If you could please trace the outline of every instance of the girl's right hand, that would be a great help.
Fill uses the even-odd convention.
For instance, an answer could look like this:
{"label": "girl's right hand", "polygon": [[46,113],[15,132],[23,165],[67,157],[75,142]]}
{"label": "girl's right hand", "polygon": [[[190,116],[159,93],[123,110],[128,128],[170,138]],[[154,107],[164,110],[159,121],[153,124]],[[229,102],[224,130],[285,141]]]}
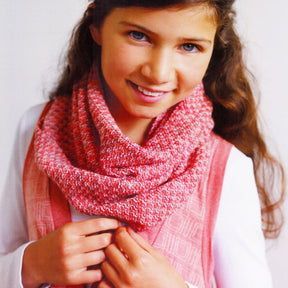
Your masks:
{"label": "girl's right hand", "polygon": [[23,258],[22,275],[23,284],[25,288],[35,288],[44,283],[48,283],[56,285],[76,285],[97,282],[102,279],[102,273],[100,269],[86,269],[89,267],[101,264],[105,259],[104,249],[112,243],[113,239],[113,231],[120,226],[119,221],[109,218],[98,218],[94,219],[66,224],[65,225],[35,242],[31,243],[25,250]]}

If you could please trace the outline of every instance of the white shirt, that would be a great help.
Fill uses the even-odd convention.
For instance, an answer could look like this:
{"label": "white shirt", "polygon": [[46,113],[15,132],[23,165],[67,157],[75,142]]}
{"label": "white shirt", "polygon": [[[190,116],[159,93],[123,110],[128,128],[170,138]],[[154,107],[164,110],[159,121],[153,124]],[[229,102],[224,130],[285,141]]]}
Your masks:
{"label": "white shirt", "polygon": [[[259,200],[254,178],[252,161],[238,150],[233,147],[229,156],[225,172],[223,186],[213,242],[213,249],[215,260],[215,280],[218,288],[272,288],[271,275],[267,263],[265,249],[265,242],[261,228],[261,212]],[[22,172],[26,155],[37,120],[44,105],[38,105],[26,112],[21,121],[18,129],[5,188],[0,195],[0,272],[2,288],[22,288],[21,279],[22,260],[24,251],[29,242],[25,216],[22,187]],[[71,209],[72,221],[88,220],[89,216],[78,213],[75,209]]]}

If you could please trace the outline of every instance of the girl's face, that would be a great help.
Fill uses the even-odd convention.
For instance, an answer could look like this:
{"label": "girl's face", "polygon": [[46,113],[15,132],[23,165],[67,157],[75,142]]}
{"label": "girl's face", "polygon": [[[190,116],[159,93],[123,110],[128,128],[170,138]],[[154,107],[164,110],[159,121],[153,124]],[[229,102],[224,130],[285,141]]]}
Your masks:
{"label": "girl's face", "polygon": [[101,62],[103,75],[107,85],[108,94],[106,90],[107,102],[112,114],[116,120],[135,119],[152,119],[188,96],[201,81],[206,71],[213,51],[214,39],[216,31],[216,25],[212,8],[198,5],[184,8],[152,9],[132,7],[114,9],[106,18],[100,30],[90,27],[93,38],[102,47]]}

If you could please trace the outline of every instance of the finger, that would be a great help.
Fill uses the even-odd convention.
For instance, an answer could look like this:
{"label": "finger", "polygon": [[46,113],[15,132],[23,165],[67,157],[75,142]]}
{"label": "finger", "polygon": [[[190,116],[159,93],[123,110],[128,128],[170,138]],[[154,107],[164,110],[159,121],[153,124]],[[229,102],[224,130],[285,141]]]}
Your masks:
{"label": "finger", "polygon": [[74,272],[70,279],[66,280],[65,281],[66,284],[63,283],[65,282],[54,283],[58,285],[56,286],[72,285],[78,285],[86,283],[92,283],[101,281],[103,277],[103,274],[101,270],[100,269],[94,270],[89,270],[83,269],[82,271]]}
{"label": "finger", "polygon": [[[96,287],[101,288],[113,288],[113,287],[108,281],[105,277],[98,285],[99,286],[95,286]],[[92,288],[94,287],[94,286],[93,285]]]}
{"label": "finger", "polygon": [[106,257],[106,256],[103,250],[99,250],[101,251],[96,251],[88,253],[85,254],[81,256],[81,263],[82,267],[86,267],[99,265],[100,264],[105,261]]}
{"label": "finger", "polygon": [[70,227],[69,227],[71,234],[82,236],[85,236],[103,232],[106,231],[113,230],[117,229],[120,225],[119,221],[117,219],[109,218],[93,218],[95,219],[91,219],[83,221],[78,222],[70,223]]}
{"label": "finger", "polygon": [[[106,260],[106,261],[103,262],[101,266],[101,269],[103,273],[114,286],[115,284],[119,278],[119,273],[117,271],[110,262]],[[108,283],[107,280],[106,282]]]}
{"label": "finger", "polygon": [[149,245],[151,244],[145,240],[142,236],[135,232],[132,228],[128,226],[127,229],[127,231],[129,234],[139,246],[145,250],[150,253],[152,249],[153,250],[154,249],[153,246]]}
{"label": "finger", "polygon": [[85,237],[84,237],[80,240],[78,250],[77,252],[81,253],[85,253],[103,249],[110,245],[112,242],[113,238],[113,234],[111,233],[104,233],[102,234],[93,235]]}
{"label": "finger", "polygon": [[111,263],[120,274],[125,268],[128,263],[128,261],[126,257],[123,253],[123,252],[119,250],[119,249],[115,243],[113,243],[105,249],[105,254]]}
{"label": "finger", "polygon": [[101,281],[103,278],[103,274],[100,268],[96,270],[88,270],[84,272],[84,276],[82,276],[82,282],[81,280],[80,284],[87,283],[92,283]]}
{"label": "finger", "polygon": [[69,261],[67,260],[64,267],[60,266],[62,271],[79,271],[83,270],[84,272],[88,268],[92,266],[96,267],[104,261],[106,260],[106,256],[103,250],[98,250],[100,251],[95,251],[88,253],[81,254],[72,256],[69,259]]}
{"label": "finger", "polygon": [[115,233],[115,242],[121,251],[125,253],[132,262],[137,260],[140,256],[141,258],[141,253],[143,253],[143,249],[142,248],[130,235],[127,231],[127,227],[119,227]]}

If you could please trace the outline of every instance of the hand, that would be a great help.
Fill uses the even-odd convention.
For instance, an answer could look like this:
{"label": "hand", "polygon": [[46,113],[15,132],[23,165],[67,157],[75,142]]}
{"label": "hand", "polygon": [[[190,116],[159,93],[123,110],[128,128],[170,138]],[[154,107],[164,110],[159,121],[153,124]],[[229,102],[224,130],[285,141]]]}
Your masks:
{"label": "hand", "polygon": [[103,262],[101,269],[108,281],[104,279],[99,283],[98,288],[105,288],[112,287],[121,288],[126,288],[130,287],[137,288],[144,288],[149,287],[154,288],[167,287],[187,287],[185,282],[183,279],[163,255],[139,235],[130,228],[122,227],[117,229],[115,236],[115,242],[110,245],[106,248],[105,253],[108,259]]}
{"label": "hand", "polygon": [[48,283],[56,285],[77,285],[86,283],[99,282],[102,278],[102,273],[100,269],[86,269],[89,267],[100,264],[105,260],[105,256],[104,249],[113,242],[113,231],[119,227],[119,223],[116,219],[102,218],[97,218],[85,221],[66,224],[62,227],[31,244],[25,250],[23,259],[22,274],[23,284],[25,288],[31,288],[38,287],[43,283]]}

